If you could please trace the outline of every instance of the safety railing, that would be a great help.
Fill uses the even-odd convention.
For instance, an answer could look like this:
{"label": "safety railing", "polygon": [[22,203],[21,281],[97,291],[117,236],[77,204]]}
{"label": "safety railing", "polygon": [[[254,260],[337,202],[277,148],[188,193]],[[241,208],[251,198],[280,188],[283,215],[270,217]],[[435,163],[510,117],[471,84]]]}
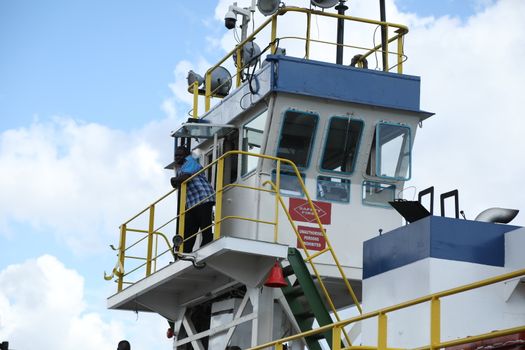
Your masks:
{"label": "safety railing", "polygon": [[[309,331],[297,334],[253,347],[248,350],[256,350],[273,348],[277,350],[282,350],[284,344],[289,342],[303,339],[307,337],[332,331],[333,341],[331,345],[332,350],[350,349],[369,350],[392,350],[396,349],[388,346],[387,338],[388,320],[388,314],[414,306],[426,303],[430,303],[430,326],[429,335],[430,343],[411,350],[427,350],[442,349],[483,340],[496,338],[525,331],[525,325],[492,331],[475,335],[469,335],[462,338],[445,341],[441,340],[441,299],[446,297],[481,288],[490,285],[525,276],[525,269],[519,270],[440,292],[432,294],[378,310],[369,312]],[[377,334],[377,345],[369,346],[365,345],[359,346],[352,346],[342,347],[340,341],[342,329],[347,326],[372,318],[377,318],[378,331]]]}
{"label": "safety railing", "polygon": [[[356,296],[335,253],[298,169],[292,161],[285,159],[262,154],[256,154],[243,151],[229,151],[184,181],[180,187],[179,215],[169,218],[156,228],[155,223],[159,221],[155,217],[157,208],[162,202],[169,199],[177,190],[172,190],[120,226],[120,240],[118,249],[118,259],[111,275],[105,275],[106,280],[110,280],[116,277],[118,292],[122,291],[124,286],[133,283],[124,279],[144,267],[146,273],[138,278],[146,277],[157,270],[157,261],[163,256],[174,257],[173,247],[162,230],[178,220],[178,232],[182,234],[185,228],[185,221],[187,213],[199,203],[189,208],[186,207],[187,185],[195,177],[206,173],[216,166],[215,193],[216,198],[215,213],[215,220],[212,224],[213,228],[213,240],[219,239],[222,234],[222,225],[225,220],[240,220],[275,226],[273,241],[278,243],[279,237],[279,207],[283,210],[290,224],[309,265],[318,282],[324,296],[337,321],[341,320],[336,308],[316,266],[314,260],[324,254],[329,253],[343,280],[350,296],[361,313],[361,308]],[[281,170],[283,165],[294,173],[304,194],[320,230],[327,244],[327,248],[313,254],[309,252],[280,194],[281,184]],[[229,215],[223,217],[223,202],[222,198],[224,191],[230,188],[238,188],[270,193],[274,195],[273,221],[263,220],[258,218]],[[269,180],[264,182],[261,187],[250,186],[233,183],[224,185],[223,180],[224,168],[226,159],[239,156],[254,157],[275,163],[275,183]],[[130,250],[146,240],[146,257],[135,256],[130,254]],[[129,225],[145,214],[144,221],[148,229],[133,228]],[[143,234],[139,239],[128,245],[128,232]],[[143,262],[133,267],[129,271],[125,270],[126,260],[138,260]],[[183,251],[183,244],[208,227],[187,237],[183,237],[183,242],[179,249]],[[158,247],[158,240],[160,236],[165,244],[165,249],[159,252]],[[347,343],[351,343],[348,335],[344,333]],[[174,209],[173,200],[169,204]],[[208,199],[204,198],[201,202]]]}
{"label": "safety railing", "polygon": [[[304,41],[304,54],[299,56],[309,60],[311,56],[312,43],[323,44],[333,46],[354,49],[362,53],[357,56],[356,65],[362,67],[369,56],[380,54],[384,59],[381,70],[390,71],[397,67],[397,73],[403,73],[403,64],[406,59],[404,52],[404,37],[408,32],[408,28],[400,24],[379,21],[304,8],[290,7],[283,7],[265,21],[249,35],[212,67],[208,69],[205,75],[205,83],[203,91],[189,88],[194,94],[193,116],[197,117],[198,101],[198,94],[204,95],[206,112],[211,108],[211,97],[224,97],[217,93],[224,83],[232,84],[229,80],[212,90],[212,74],[216,70],[230,58],[235,57],[235,63],[236,71],[232,79],[238,88],[241,84],[244,70],[251,66],[254,60],[269,50],[271,54],[276,53],[279,43],[286,40],[297,40]],[[368,47],[312,38],[312,16],[336,20],[341,19],[347,22],[369,25],[384,29],[386,36],[386,48],[374,43],[372,47]],[[286,13],[303,13],[306,17],[305,36],[289,35],[278,35],[278,22],[280,18],[285,18]],[[245,45],[249,44],[267,28],[270,32],[267,46],[258,57],[254,57],[248,62],[243,62],[242,56]],[[390,65],[389,56],[395,56],[395,63]],[[394,51],[390,48],[392,43],[396,43]]]}

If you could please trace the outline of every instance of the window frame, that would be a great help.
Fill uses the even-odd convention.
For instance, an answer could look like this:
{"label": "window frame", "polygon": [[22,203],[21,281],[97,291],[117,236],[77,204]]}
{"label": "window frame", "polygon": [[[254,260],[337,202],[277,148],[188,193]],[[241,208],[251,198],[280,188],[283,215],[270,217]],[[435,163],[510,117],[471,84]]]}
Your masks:
{"label": "window frame", "polygon": [[355,167],[359,153],[360,148],[363,140],[363,132],[365,128],[365,123],[363,119],[357,118],[353,118],[348,115],[348,119],[352,121],[357,121],[362,124],[361,133],[360,131],[358,142],[357,141],[355,156],[352,162],[352,171],[348,172],[339,171],[327,169],[323,168],[322,165],[328,141],[328,137],[330,130],[330,126],[333,119],[336,118],[344,119],[345,116],[334,115],[330,117],[329,116],[327,125],[323,142],[323,146],[322,151],[319,155],[319,163],[318,165],[320,173],[326,173],[333,174],[346,175],[351,176],[355,171]]}
{"label": "window frame", "polygon": [[[350,204],[351,200],[351,180],[348,178],[341,177],[337,176],[331,176],[319,174],[316,178],[316,199],[320,201],[327,202],[342,204]],[[317,188],[318,182],[319,184],[320,177],[331,178],[336,178],[341,180],[345,182],[347,182],[348,190],[348,200],[346,201],[336,200],[332,200],[324,198],[320,198],[319,195],[319,189]]]}
{"label": "window frame", "polygon": [[[320,115],[318,113],[310,111],[302,111],[297,109],[291,108],[287,108],[281,115],[281,123],[277,141],[276,148],[274,153],[275,157],[287,159],[286,158],[278,156],[279,147],[282,138],[286,115],[289,112],[295,112],[313,116],[315,119],[315,123],[314,127],[312,131],[312,138],[308,152],[306,165],[303,167],[296,164],[297,168],[301,171],[305,171],[309,169],[312,159],[312,153],[316,142],[316,138],[317,130],[319,126]],[[286,164],[283,164],[284,167],[291,167]]]}
{"label": "window frame", "polygon": [[[239,150],[243,152],[243,140],[244,130],[245,126],[253,121],[259,117],[264,113],[266,113],[266,120],[263,128],[261,137],[263,142],[265,141],[265,131],[267,133],[267,127],[266,127],[268,119],[268,108],[264,108],[261,112],[257,114],[252,118],[251,118],[241,125],[239,129]],[[243,155],[240,155],[240,164],[239,168],[240,178],[243,179],[250,177],[257,170],[257,166],[253,169],[243,174],[243,162],[244,160]],[[262,143],[261,146],[261,150],[258,154],[262,154]]]}
{"label": "window frame", "polygon": [[[381,121],[376,124],[374,133],[375,139],[375,174],[369,174],[367,175],[382,179],[400,181],[410,181],[412,174],[411,167],[412,169],[412,135],[411,128],[407,125],[399,123],[389,122],[385,121]],[[408,166],[407,171],[408,175],[404,177],[396,176],[390,176],[380,175],[381,171],[381,166],[380,168],[382,152],[380,152],[380,143],[379,130],[382,125],[396,126],[397,127],[404,128],[408,130],[409,145]],[[371,155],[372,149],[370,152],[369,159]],[[398,165],[400,159],[398,157]]]}
{"label": "window frame", "polygon": [[364,197],[363,199],[363,192],[365,188],[365,183],[373,184],[378,186],[383,185],[392,187],[393,196],[392,197],[392,201],[395,200],[396,191],[397,187],[396,184],[371,180],[366,180],[366,179],[362,181],[361,190],[361,201],[363,206],[377,207],[382,208],[389,209],[393,209],[393,207],[387,202],[383,204],[380,203],[366,202]]}

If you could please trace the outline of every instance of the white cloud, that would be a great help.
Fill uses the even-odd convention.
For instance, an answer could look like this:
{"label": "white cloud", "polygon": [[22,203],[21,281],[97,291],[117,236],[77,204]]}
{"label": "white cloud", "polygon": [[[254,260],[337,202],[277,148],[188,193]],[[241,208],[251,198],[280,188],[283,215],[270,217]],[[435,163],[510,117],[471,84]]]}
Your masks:
{"label": "white cloud", "polygon": [[129,339],[135,349],[160,348],[170,348],[170,342],[164,335],[167,328],[167,322],[159,316],[152,317],[142,314],[136,317],[133,313],[111,312],[111,321],[106,321],[104,315],[91,311],[84,297],[84,279],[74,270],[66,268],[55,256],[45,255],[38,258],[26,261],[20,264],[8,266],[0,272],[0,340],[10,341],[10,349],[34,349],[36,341],[39,349],[71,350],[114,349],[120,339]]}
{"label": "white cloud", "polygon": [[28,127],[4,131],[0,136],[0,222],[5,236],[10,230],[11,224],[19,222],[29,224],[41,231],[53,232],[78,252],[97,250],[108,242],[109,238],[114,239],[120,223],[169,190],[169,173],[162,167],[170,162],[172,146],[168,132],[174,127],[172,119],[151,123],[140,130],[128,133],[93,123],[84,123],[68,118],[54,118],[47,122],[36,121]]}

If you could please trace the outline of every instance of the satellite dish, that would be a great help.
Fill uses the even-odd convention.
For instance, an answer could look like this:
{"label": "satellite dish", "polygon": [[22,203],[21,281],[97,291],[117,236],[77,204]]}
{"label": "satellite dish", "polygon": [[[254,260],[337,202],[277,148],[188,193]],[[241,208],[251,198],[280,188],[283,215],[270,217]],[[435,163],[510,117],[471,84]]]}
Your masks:
{"label": "satellite dish", "polygon": [[257,3],[257,7],[259,11],[260,12],[265,16],[269,16],[274,14],[275,13],[276,13],[279,8],[280,4],[280,0],[258,0]]}
{"label": "satellite dish", "polygon": [[339,1],[340,0],[311,0],[311,4],[318,7],[323,8],[330,8],[336,5]]}
{"label": "satellite dish", "polygon": [[221,66],[219,66],[212,72],[211,77],[211,91],[213,95],[217,95],[224,96],[228,95],[232,85],[232,79],[231,75],[227,69]]}

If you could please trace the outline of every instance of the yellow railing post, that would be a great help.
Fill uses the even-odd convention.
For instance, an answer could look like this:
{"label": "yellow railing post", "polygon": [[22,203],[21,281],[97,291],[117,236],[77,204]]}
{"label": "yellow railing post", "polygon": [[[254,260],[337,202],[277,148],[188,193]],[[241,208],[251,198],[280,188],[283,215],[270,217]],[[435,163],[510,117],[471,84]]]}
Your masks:
{"label": "yellow railing post", "polygon": [[239,44],[236,49],[236,87],[239,87],[241,83],[241,76],[243,67],[242,66],[242,56],[241,56],[243,51],[242,50],[243,46],[242,48]]}
{"label": "yellow railing post", "polygon": [[274,242],[277,243],[278,239],[278,231],[279,213],[279,209],[280,187],[280,179],[281,165],[281,161],[279,160],[277,161],[276,170],[276,179],[275,208],[275,215],[274,236]]}
{"label": "yellow railing post", "polygon": [[121,269],[120,274],[117,275],[118,278],[117,283],[118,288],[118,292],[122,291],[123,287],[124,271],[125,253],[126,249],[126,224],[122,224],[120,228],[120,233],[119,254],[119,268]]}
{"label": "yellow railing post", "polygon": [[193,114],[192,112],[193,118],[197,119],[198,117],[198,88],[199,84],[196,80],[193,84]]}
{"label": "yellow railing post", "polygon": [[389,71],[389,57],[388,59],[389,54],[389,50],[388,45],[389,47],[388,32],[389,28],[388,24],[385,24],[385,30],[386,42],[386,46],[384,49],[386,52],[386,54],[384,54],[385,60],[384,65],[385,63],[385,66],[383,70],[387,72]]}
{"label": "yellow railing post", "polygon": [[438,348],[438,343],[439,345],[441,341],[440,336],[440,299],[437,297],[433,297],[431,300],[430,326],[430,349],[434,349]]}
{"label": "yellow railing post", "polygon": [[[180,206],[179,210],[180,216],[179,214],[178,227],[178,234],[183,237],[186,238],[184,232],[185,234],[185,225],[186,197],[186,193],[187,187],[186,182],[183,182],[180,186],[180,202],[177,204]],[[183,241],[183,244],[181,244],[180,249],[182,252],[185,243]]]}
{"label": "yellow railing post", "polygon": [[283,343],[276,343],[275,346],[275,350],[283,350]]}
{"label": "yellow railing post", "polygon": [[399,39],[398,37],[397,44],[398,47],[397,52],[398,50],[397,59],[397,73],[402,74],[403,72],[403,54],[404,56],[403,46],[404,34],[400,34]]}
{"label": "yellow railing post", "polygon": [[205,75],[205,112],[209,111],[211,103],[211,74],[212,72],[208,70]]}
{"label": "yellow railing post", "polygon": [[331,350],[341,350],[341,327],[337,327],[337,326],[332,328],[332,345]]}
{"label": "yellow railing post", "polygon": [[154,221],[155,207],[156,206],[152,205],[150,206],[149,215],[148,237],[147,242],[147,249],[146,270],[146,276],[149,276],[151,273],[152,254],[153,246],[153,241]]}
{"label": "yellow railing post", "polygon": [[277,18],[278,14],[274,14],[272,17],[271,28],[271,41],[270,39],[271,47],[271,54],[275,54],[276,50],[276,41],[275,43],[277,32]]}
{"label": "yellow railing post", "polygon": [[217,165],[216,186],[216,198],[215,217],[215,221],[214,240],[220,238],[221,232],[222,207],[223,182],[224,162],[224,158],[222,157],[218,159]]}
{"label": "yellow railing post", "polygon": [[378,346],[377,350],[386,350],[387,348],[387,315],[381,312],[378,316],[378,340],[377,344]]}

